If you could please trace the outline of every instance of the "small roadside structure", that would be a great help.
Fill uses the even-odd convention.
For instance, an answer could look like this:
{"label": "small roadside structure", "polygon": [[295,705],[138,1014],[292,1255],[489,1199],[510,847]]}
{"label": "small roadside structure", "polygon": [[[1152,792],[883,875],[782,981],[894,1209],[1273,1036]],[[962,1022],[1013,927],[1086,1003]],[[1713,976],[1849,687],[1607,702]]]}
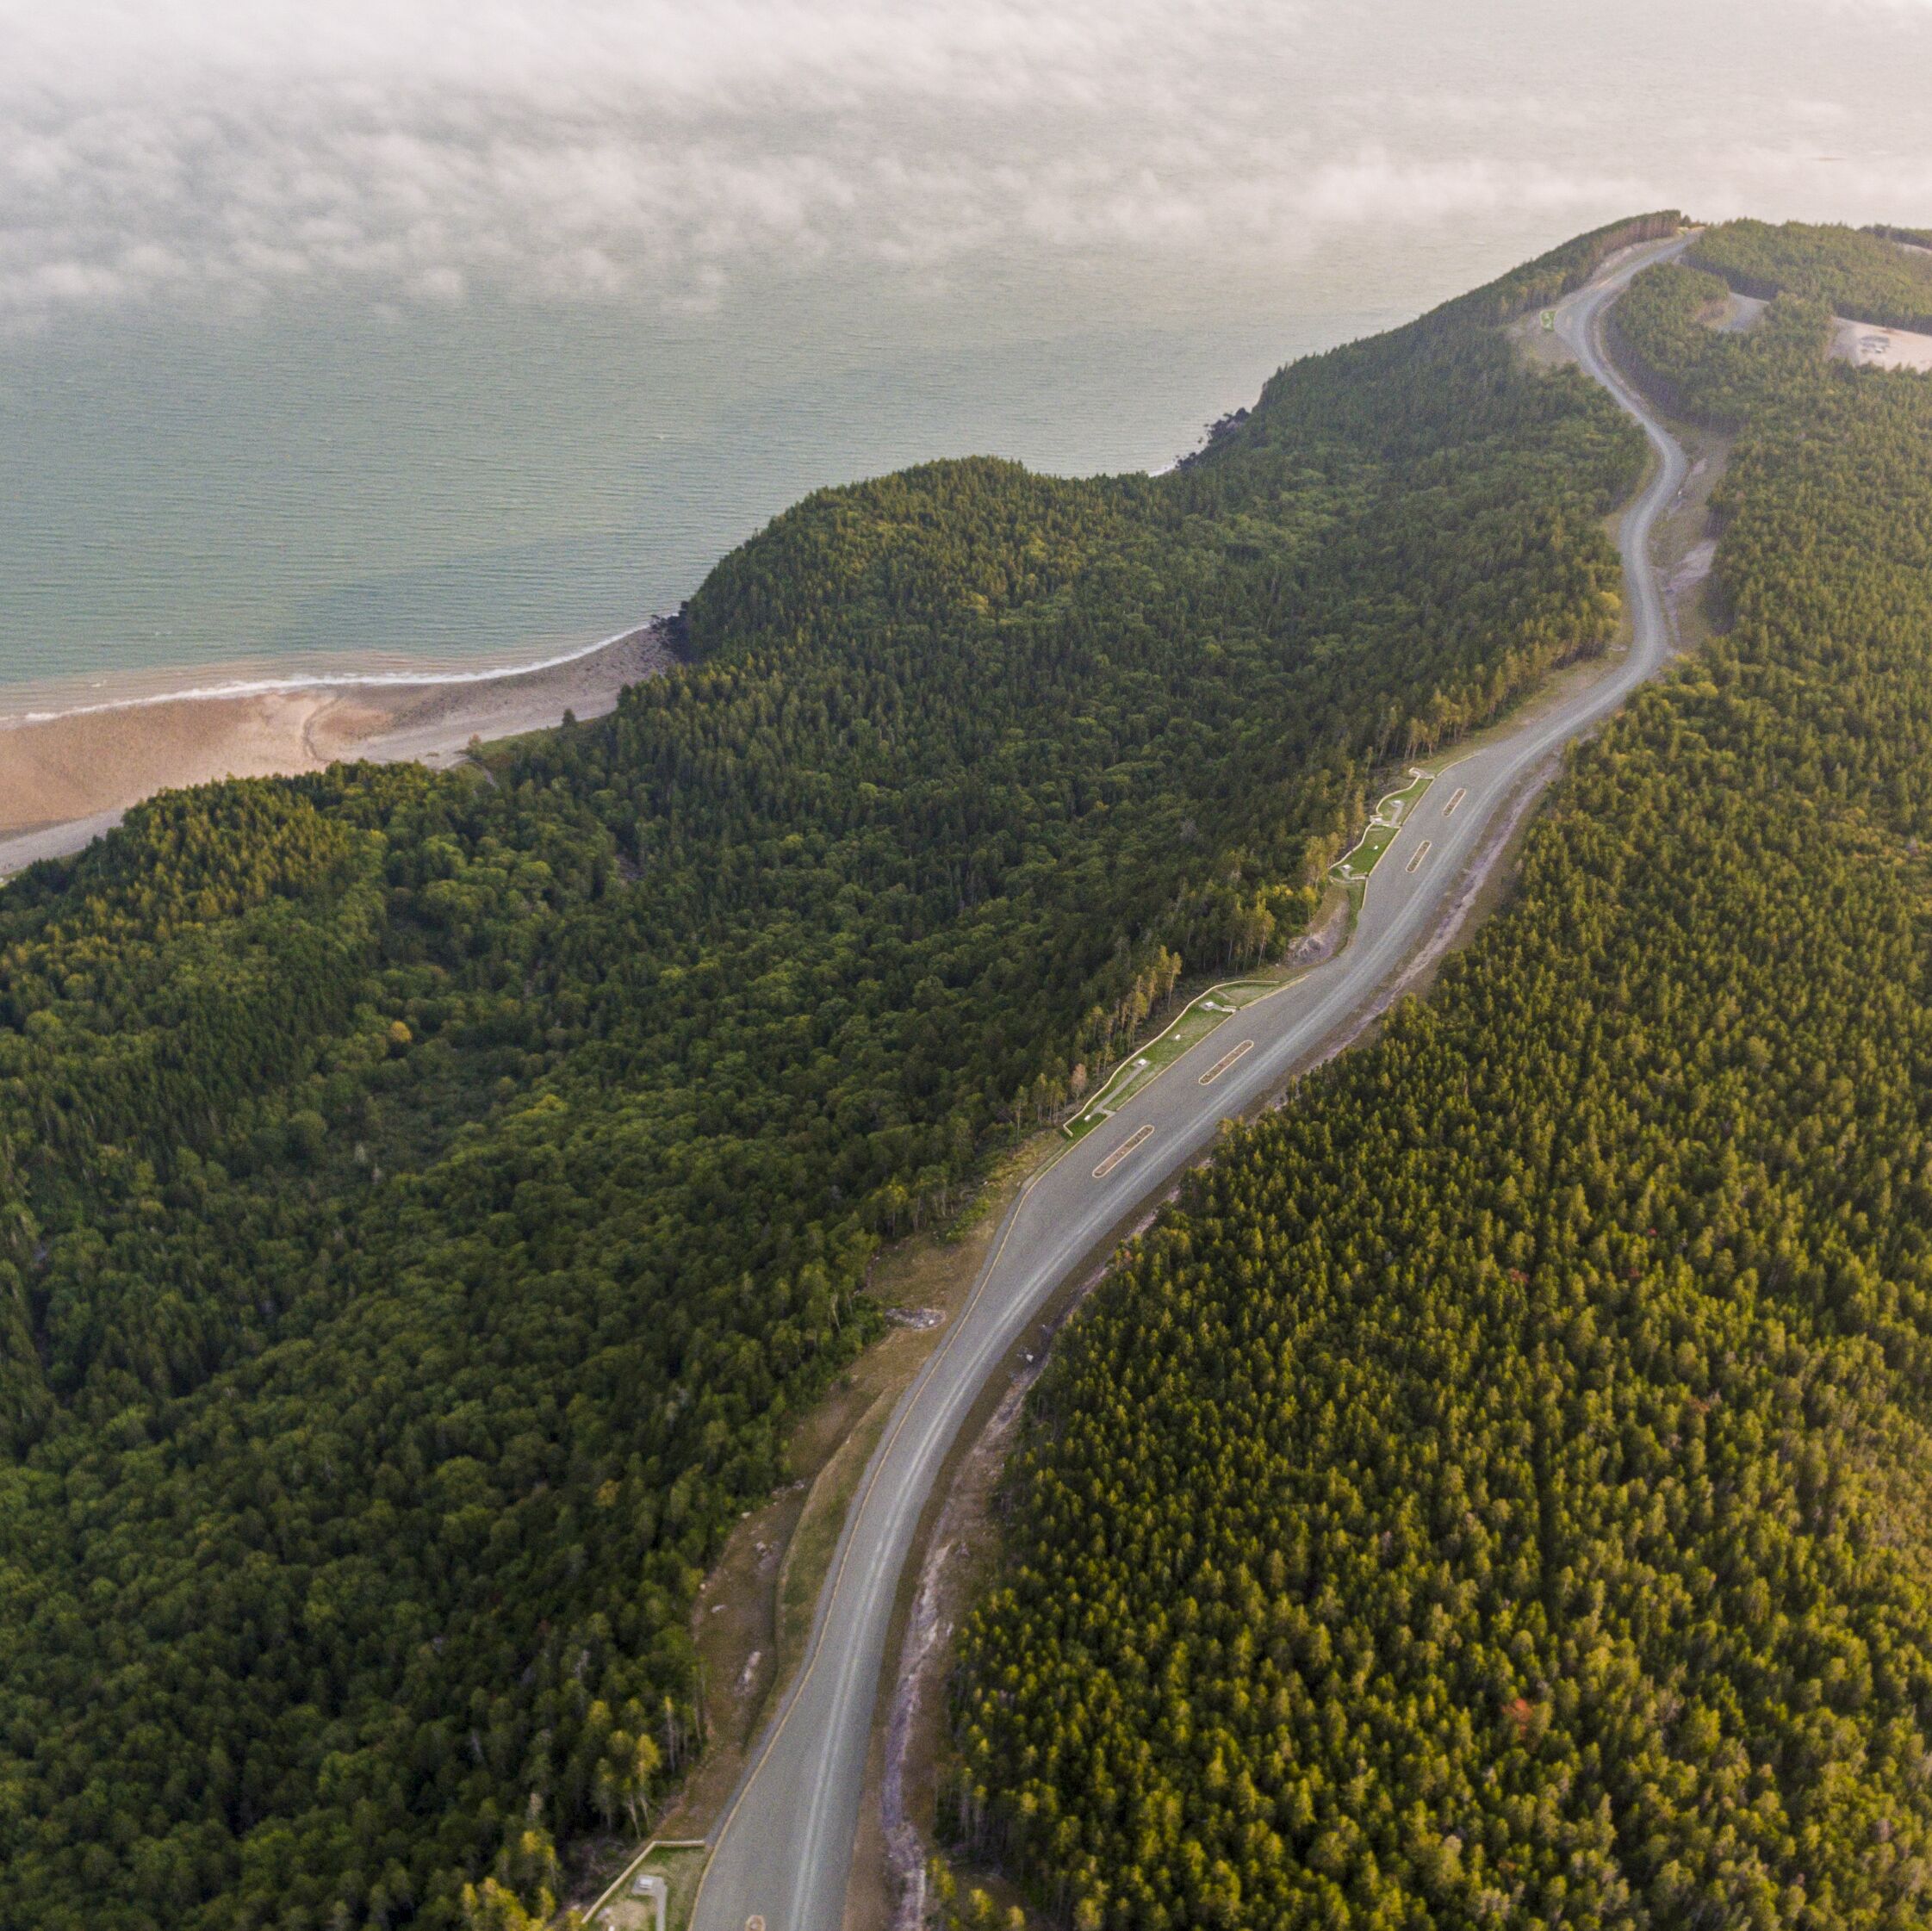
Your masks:
{"label": "small roadside structure", "polygon": [[666,1931],[666,1916],[668,1891],[667,1880],[662,1875],[653,1872],[639,1872],[633,1881],[632,1889],[634,1896],[650,1905],[653,1918],[652,1931]]}

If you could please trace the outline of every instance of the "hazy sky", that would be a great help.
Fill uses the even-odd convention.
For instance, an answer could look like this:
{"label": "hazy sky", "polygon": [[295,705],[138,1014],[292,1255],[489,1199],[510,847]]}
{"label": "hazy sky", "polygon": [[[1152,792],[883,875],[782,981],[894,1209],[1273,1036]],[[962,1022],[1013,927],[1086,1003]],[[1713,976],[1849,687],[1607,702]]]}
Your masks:
{"label": "hazy sky", "polygon": [[1932,221],[1932,0],[1789,4],[1388,0],[1382,4],[964,0],[339,0],[296,9],[256,0],[0,0],[0,314],[23,326],[133,302],[245,307],[325,287],[394,302],[453,302],[481,286],[540,300],[611,297],[701,308],[750,279],[833,264],[941,290],[1015,257],[1173,276],[1236,254],[1292,263],[1366,224],[1388,238],[1468,220],[1545,239],[1638,206]]}
{"label": "hazy sky", "polygon": [[0,704],[39,705],[292,667],[519,661],[674,606],[721,553],[804,490],[940,455],[991,452],[1069,475],[1162,465],[1289,358],[1404,320],[1589,226],[1647,208],[1932,224],[1932,0],[0,0]]}

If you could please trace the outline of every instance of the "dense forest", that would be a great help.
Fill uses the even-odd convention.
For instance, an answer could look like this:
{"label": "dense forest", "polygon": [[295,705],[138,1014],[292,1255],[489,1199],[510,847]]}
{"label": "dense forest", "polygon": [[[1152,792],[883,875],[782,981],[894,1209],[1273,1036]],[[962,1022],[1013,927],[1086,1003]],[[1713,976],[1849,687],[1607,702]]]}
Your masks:
{"label": "dense forest", "polygon": [[1932,252],[1914,232],[1880,228],[1866,231],[1794,223],[1776,226],[1742,220],[1704,233],[1693,251],[1696,264],[1720,276],[1737,292],[1761,298],[1780,295],[1823,301],[1835,312],[1854,320],[1914,330],[1932,329]]}
{"label": "dense forest", "polygon": [[[1011,1486],[1003,1571],[963,1637],[947,1827],[1076,1927],[1910,1927],[1932,1904],[1932,382],[1829,362],[1827,319],[1867,299],[1871,237],[1738,224],[1643,276],[1618,307],[1620,338],[1691,416],[1738,432],[1717,505],[1722,634],[1575,756],[1506,910],[1378,1041],[1303,1083],[1281,1112],[1239,1133],[1128,1256],[1069,1333],[1036,1394]],[[1778,295],[1749,335],[1712,333],[1716,268]]]}
{"label": "dense forest", "polygon": [[472,1884],[537,1903],[575,1836],[643,1822],[702,1733],[687,1630],[694,1582],[728,1523],[772,1483],[786,1422],[871,1330],[861,1284],[876,1242],[955,1210],[987,1152],[1078,1093],[1175,981],[1275,949],[1296,928],[1378,766],[1491,716],[1556,663],[1602,646],[1618,622],[1617,568],[1601,520],[1637,474],[1641,438],[1580,376],[1521,368],[1490,324],[1579,280],[1629,229],[1588,237],[1410,327],[1282,373],[1240,429],[1170,476],[1057,481],[995,461],[947,463],[811,497],[717,568],[688,609],[683,668],[627,692],[618,711],[453,774],[357,767],[161,797],[77,860],[36,867],[0,896],[0,1927],[129,1931],[455,1924]]}

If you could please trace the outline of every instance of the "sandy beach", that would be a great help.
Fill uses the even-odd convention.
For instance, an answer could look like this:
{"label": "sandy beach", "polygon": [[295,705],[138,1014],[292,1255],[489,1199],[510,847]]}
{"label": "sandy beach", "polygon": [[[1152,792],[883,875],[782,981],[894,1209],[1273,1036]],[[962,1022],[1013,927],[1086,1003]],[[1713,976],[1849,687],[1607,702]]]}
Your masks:
{"label": "sandy beach", "polygon": [[158,791],[221,779],[301,773],[346,758],[444,764],[461,758],[473,737],[487,742],[559,724],[567,708],[583,719],[609,711],[624,686],[661,673],[673,662],[662,624],[655,621],[581,655],[537,668],[487,678],[407,684],[320,683],[287,690],[176,698],[90,710],[0,728],[0,875],[42,858],[76,851],[117,822],[125,809]]}

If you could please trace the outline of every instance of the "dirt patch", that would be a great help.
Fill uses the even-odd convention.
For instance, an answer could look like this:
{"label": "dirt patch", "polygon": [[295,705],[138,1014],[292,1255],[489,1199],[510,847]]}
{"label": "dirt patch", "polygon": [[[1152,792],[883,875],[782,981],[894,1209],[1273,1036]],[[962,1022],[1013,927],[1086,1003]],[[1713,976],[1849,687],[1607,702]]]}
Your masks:
{"label": "dirt patch", "polygon": [[1932,371],[1932,335],[1833,317],[1830,353],[1834,357],[1857,366],[1921,372]]}
{"label": "dirt patch", "polygon": [[1664,581],[1664,594],[1674,618],[1680,621],[1710,575],[1713,566],[1717,546],[1716,537],[1708,537],[1692,547]]}
{"label": "dirt patch", "polygon": [[[811,1483],[796,1476],[764,1506],[742,1519],[698,1594],[692,1631],[697,1651],[700,1707],[705,1719],[705,1752],[658,1828],[672,1836],[700,1836],[729,1794],[742,1755],[760,1725],[777,1670],[777,1580],[783,1560],[802,1516]],[[827,1399],[842,1403],[850,1397],[849,1377]]]}
{"label": "dirt patch", "polygon": [[1550,369],[1575,365],[1576,356],[1554,326],[1544,327],[1542,321],[1543,310],[1529,312],[1506,326],[1504,332],[1519,363],[1530,367]]}
{"label": "dirt patch", "polygon": [[1730,292],[1721,302],[1714,302],[1701,318],[1705,326],[1719,332],[1738,334],[1749,333],[1760,325],[1769,306],[1768,299]]}
{"label": "dirt patch", "polygon": [[1726,618],[1716,599],[1711,578],[1720,531],[1712,496],[1728,468],[1732,441],[1714,432],[1673,424],[1673,431],[1693,460],[1679,498],[1658,521],[1654,553],[1670,619],[1681,651],[1693,650],[1725,626]]}
{"label": "dirt patch", "polygon": [[1314,922],[1289,943],[1283,955],[1283,964],[1299,972],[1326,962],[1340,950],[1349,935],[1351,903],[1345,891],[1330,885]]}

